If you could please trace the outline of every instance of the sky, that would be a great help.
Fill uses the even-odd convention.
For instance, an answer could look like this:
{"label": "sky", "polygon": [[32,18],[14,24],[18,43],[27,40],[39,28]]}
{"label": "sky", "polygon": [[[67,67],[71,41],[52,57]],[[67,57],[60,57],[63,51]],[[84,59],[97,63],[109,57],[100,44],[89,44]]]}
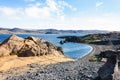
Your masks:
{"label": "sky", "polygon": [[55,29],[70,30],[105,30],[116,31],[120,31],[120,0],[0,0],[0,27],[9,28],[14,28],[33,29],[46,29],[50,28]]}

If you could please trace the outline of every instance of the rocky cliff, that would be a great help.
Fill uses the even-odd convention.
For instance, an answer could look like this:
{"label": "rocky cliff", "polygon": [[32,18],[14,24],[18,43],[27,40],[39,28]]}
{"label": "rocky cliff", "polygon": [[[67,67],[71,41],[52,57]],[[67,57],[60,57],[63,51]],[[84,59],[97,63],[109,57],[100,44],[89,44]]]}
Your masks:
{"label": "rocky cliff", "polygon": [[19,37],[15,35],[13,35],[11,36],[3,42],[0,44],[0,54],[1,58],[3,56],[12,55],[16,55],[20,57],[24,57],[35,56],[47,55],[47,54],[62,55],[63,53],[62,48],[54,45],[54,44],[51,43],[39,38],[33,37],[29,37],[24,39],[24,38]]}

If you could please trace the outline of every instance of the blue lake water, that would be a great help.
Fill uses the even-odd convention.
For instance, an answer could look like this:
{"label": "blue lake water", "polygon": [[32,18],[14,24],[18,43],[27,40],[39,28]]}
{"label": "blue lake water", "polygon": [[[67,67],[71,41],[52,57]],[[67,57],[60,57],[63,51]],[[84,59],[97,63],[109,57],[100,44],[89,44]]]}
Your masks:
{"label": "blue lake water", "polygon": [[[83,36],[86,34],[18,34],[16,35],[24,38],[25,38],[29,36],[39,37],[40,38],[45,39],[45,40],[50,42],[58,46],[62,47],[63,50],[65,55],[74,59],[76,59],[80,58],[89,53],[92,49],[92,47],[86,44],[74,43],[69,42],[69,43],[62,44],[62,45],[59,43],[61,39],[57,38],[59,36],[69,36],[67,35],[74,36]],[[0,34],[0,42],[4,41],[4,40],[10,36],[10,34]]]}

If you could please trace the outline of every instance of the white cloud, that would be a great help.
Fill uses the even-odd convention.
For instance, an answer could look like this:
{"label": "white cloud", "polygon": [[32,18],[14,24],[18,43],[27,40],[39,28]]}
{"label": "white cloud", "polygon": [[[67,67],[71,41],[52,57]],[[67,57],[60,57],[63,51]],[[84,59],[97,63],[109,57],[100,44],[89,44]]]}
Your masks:
{"label": "white cloud", "polygon": [[5,7],[0,7],[0,13],[2,13],[2,15],[7,16],[12,16],[10,17],[16,16],[22,18],[22,17],[27,18],[37,18],[41,19],[45,18],[45,19],[49,18],[47,19],[52,18],[59,18],[63,20],[65,15],[64,12],[65,7],[67,7],[72,10],[74,11],[77,9],[73,7],[69,4],[63,0],[46,0],[45,3],[40,2],[36,2],[36,0],[24,0],[26,1],[33,2],[33,1],[36,3],[31,3],[29,4],[25,7],[15,8],[9,7],[3,6]]}
{"label": "white cloud", "polygon": [[[106,13],[105,15],[96,17],[90,17],[90,15],[88,15],[88,16],[84,14],[86,16],[81,16],[73,17],[73,16],[68,18],[64,17],[66,16],[64,12],[64,10],[69,9],[73,11],[74,11],[78,10],[63,0],[46,0],[46,2],[45,3],[37,2],[31,3],[29,4],[25,7],[15,8],[9,7],[3,6],[5,7],[0,7],[0,25],[10,26],[14,27],[18,26],[22,26],[26,28],[48,28],[53,27],[59,29],[98,29],[115,30],[120,30],[120,17],[114,17],[113,14]],[[103,4],[102,2],[98,2],[97,4],[96,2],[96,7],[102,6]]]}
{"label": "white cloud", "polygon": [[41,6],[43,4],[39,2],[38,3],[37,1],[36,6]]}
{"label": "white cloud", "polygon": [[99,7],[103,5],[103,2],[96,2],[96,7]]}
{"label": "white cloud", "polygon": [[54,11],[58,9],[57,6],[57,2],[56,4],[55,0],[46,0],[46,2],[49,7],[52,11]]}
{"label": "white cloud", "polygon": [[108,17],[110,17],[114,15],[111,13],[106,13],[104,14],[103,15],[103,16]]}
{"label": "white cloud", "polygon": [[49,18],[50,17],[50,13],[48,8],[47,7],[41,8],[34,6],[29,7],[25,8],[25,15],[31,18]]}
{"label": "white cloud", "polygon": [[0,13],[5,15],[8,16],[16,15],[17,11],[17,10],[12,9],[14,8],[4,7],[0,7]]}
{"label": "white cloud", "polygon": [[73,11],[76,11],[78,9],[76,8],[75,8],[69,4],[64,1],[59,1],[59,5],[60,3],[61,5],[69,8]]}
{"label": "white cloud", "polygon": [[[20,26],[24,28],[43,28],[41,27],[46,28],[53,26],[51,27],[60,26],[58,27],[65,25],[65,24],[66,19],[65,16],[66,16],[65,12],[64,12],[66,8],[72,10],[70,11],[74,11],[77,9],[75,8],[63,0],[46,0],[44,3],[36,0],[26,0],[24,1],[28,2],[26,6],[22,7],[15,7],[17,8],[3,6],[1,7],[0,5],[0,26],[5,26],[20,27]],[[69,25],[67,24],[66,24],[67,27]]]}

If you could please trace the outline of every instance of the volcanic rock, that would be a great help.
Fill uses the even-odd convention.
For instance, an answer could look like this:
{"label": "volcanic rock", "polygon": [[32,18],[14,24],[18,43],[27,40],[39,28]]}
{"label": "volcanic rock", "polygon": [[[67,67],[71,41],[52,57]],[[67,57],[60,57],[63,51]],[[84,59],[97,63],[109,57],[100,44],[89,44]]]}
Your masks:
{"label": "volcanic rock", "polygon": [[108,58],[106,63],[99,69],[98,74],[101,79],[102,80],[120,80],[120,73],[118,67],[118,59],[117,55],[113,54],[114,55],[110,55],[112,56]]}

